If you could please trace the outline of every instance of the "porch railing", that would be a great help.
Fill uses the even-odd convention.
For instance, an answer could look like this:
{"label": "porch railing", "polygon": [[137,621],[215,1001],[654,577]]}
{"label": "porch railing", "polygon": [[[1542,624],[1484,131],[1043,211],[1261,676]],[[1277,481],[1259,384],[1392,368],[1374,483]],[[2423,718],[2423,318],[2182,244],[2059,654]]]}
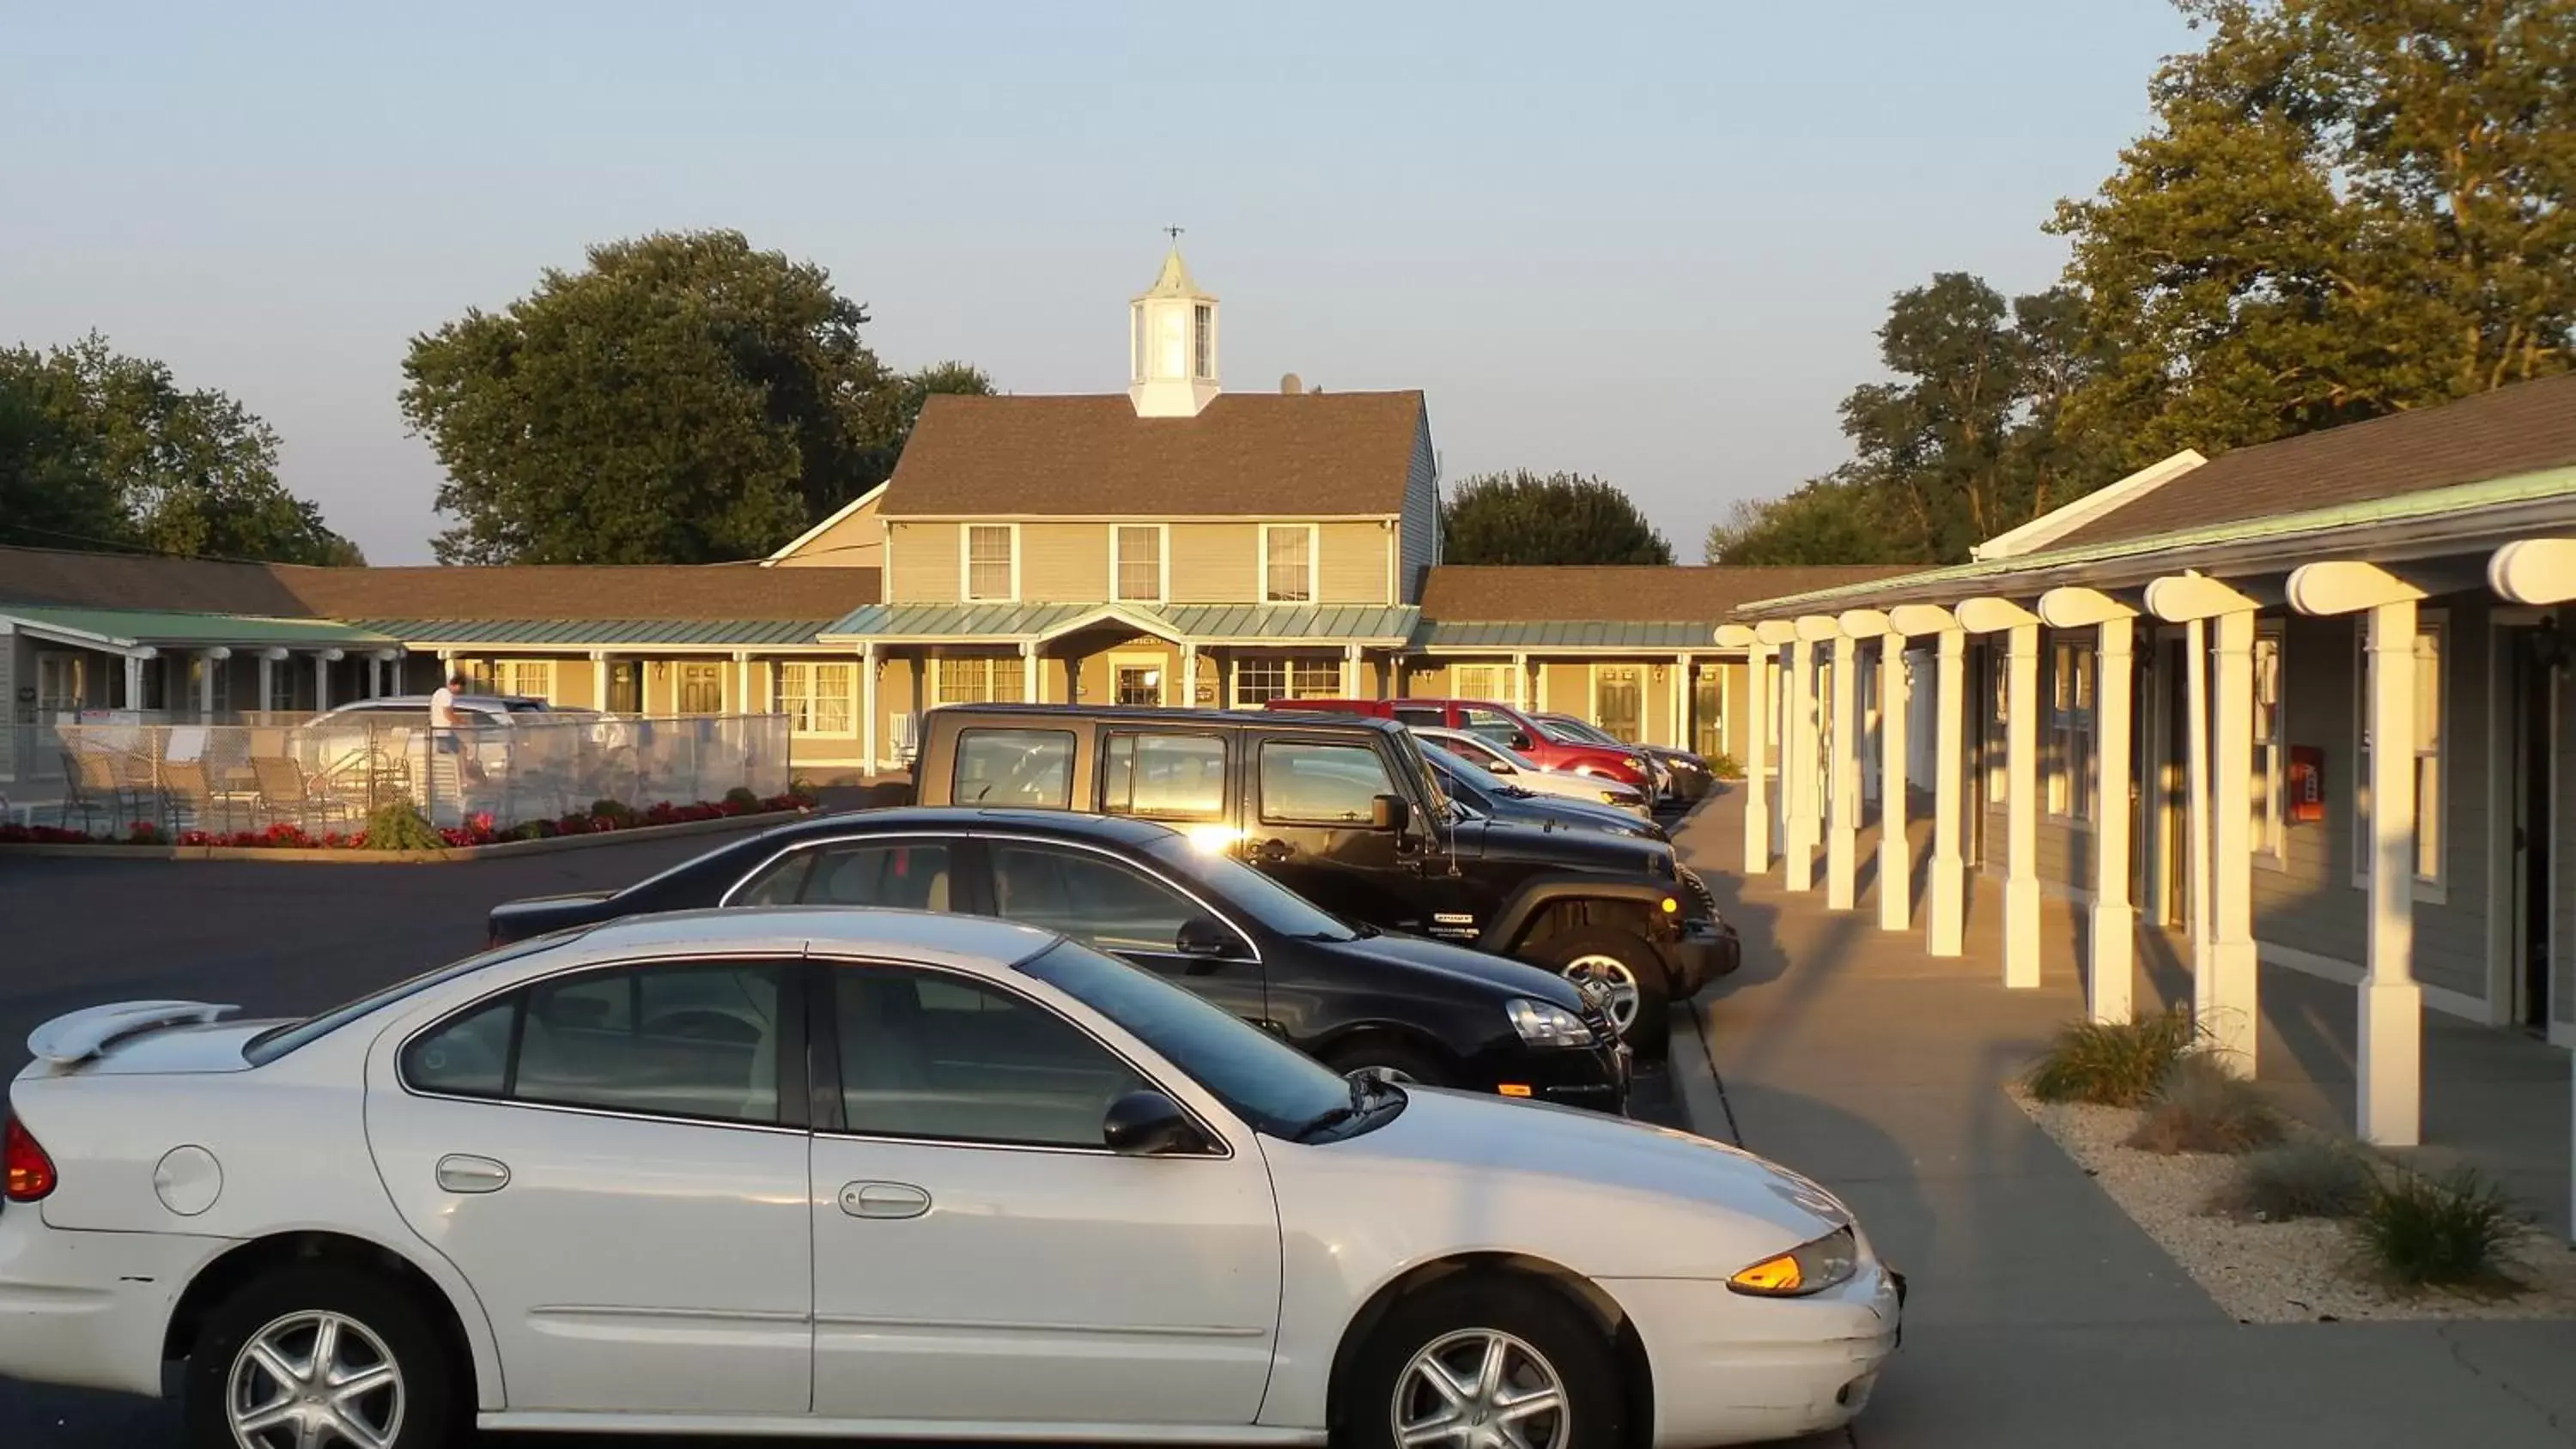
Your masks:
{"label": "porch railing", "polygon": [[790,786],[790,720],[784,715],[526,718],[432,729],[425,714],[371,713],[322,722],[191,724],[63,721],[6,726],[0,756],[12,768],[0,787],[13,805],[9,820],[120,835],[145,822],[171,832],[228,833],[290,823],[312,834],[354,831],[386,804],[407,800],[436,826],[453,827],[485,814],[496,832],[611,801],[641,813],[657,805],[719,800],[738,788],[769,798]]}

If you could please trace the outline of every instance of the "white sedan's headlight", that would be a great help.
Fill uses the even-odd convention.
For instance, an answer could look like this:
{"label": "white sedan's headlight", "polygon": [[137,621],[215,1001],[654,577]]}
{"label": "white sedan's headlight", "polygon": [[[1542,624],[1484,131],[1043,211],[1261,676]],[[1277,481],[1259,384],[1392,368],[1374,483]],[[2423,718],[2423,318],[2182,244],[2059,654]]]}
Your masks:
{"label": "white sedan's headlight", "polygon": [[1591,1030],[1578,1016],[1556,1005],[1515,998],[1506,1005],[1507,1016],[1521,1039],[1528,1045],[1550,1047],[1590,1046],[1593,1042]]}
{"label": "white sedan's headlight", "polygon": [[1849,1280],[1858,1268],[1858,1250],[1855,1234],[1847,1226],[1795,1248],[1744,1268],[1727,1280],[1731,1291],[1755,1296],[1796,1297],[1822,1292]]}

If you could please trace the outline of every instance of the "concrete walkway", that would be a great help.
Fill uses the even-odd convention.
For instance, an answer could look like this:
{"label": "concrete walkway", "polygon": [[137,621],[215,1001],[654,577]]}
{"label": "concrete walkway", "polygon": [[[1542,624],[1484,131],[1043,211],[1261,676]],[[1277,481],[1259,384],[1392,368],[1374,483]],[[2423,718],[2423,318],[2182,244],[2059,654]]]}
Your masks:
{"label": "concrete walkway", "polygon": [[[1824,1441],[1868,1446],[2173,1446],[2392,1445],[2576,1445],[2576,1323],[2239,1325],[2227,1317],[2002,1092],[2058,1025],[2082,1011],[2074,961],[2077,913],[2059,902],[2046,907],[2052,949],[2040,989],[2008,993],[2000,984],[2000,887],[1983,882],[1961,960],[1924,955],[1918,933],[1881,933],[1869,895],[1850,914],[1825,911],[1821,891],[1790,897],[1775,881],[1741,882],[1739,795],[1713,800],[1680,833],[1680,844],[1747,939],[1746,967],[1703,997],[1694,1025],[1705,1043],[1678,1043],[1675,1080],[1695,1129],[1779,1159],[1845,1194],[1886,1256],[1911,1276],[1908,1338],[1868,1412],[1849,1434]],[[2312,1052],[2272,1052],[2287,1068]]]}

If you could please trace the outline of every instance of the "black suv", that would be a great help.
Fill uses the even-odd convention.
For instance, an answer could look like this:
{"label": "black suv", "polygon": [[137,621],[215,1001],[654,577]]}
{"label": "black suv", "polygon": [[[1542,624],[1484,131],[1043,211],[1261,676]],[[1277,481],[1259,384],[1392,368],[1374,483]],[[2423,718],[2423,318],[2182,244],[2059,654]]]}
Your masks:
{"label": "black suv", "polygon": [[1665,842],[1535,826],[1455,811],[1410,733],[1390,720],[1302,711],[1233,712],[1001,704],[936,707],[921,718],[914,796],[922,804],[1068,809],[1157,820],[1236,856],[1348,921],[1453,941],[1557,970],[1599,999],[1639,1057],[1659,1057],[1667,1040],[1669,1001],[1687,998],[1740,962],[1740,943],[1706,887]]}
{"label": "black suv", "polygon": [[1057,931],[1164,976],[1344,1072],[1375,1070],[1403,1080],[1624,1112],[1628,1064],[1610,1021],[1569,983],[1543,971],[1442,943],[1349,926],[1226,855],[1206,853],[1176,832],[1152,823],[1023,810],[892,809],[817,816],[734,842],[619,892],[538,898],[500,905],[489,917],[493,945],[629,915],[725,906],[843,905],[991,914]]}

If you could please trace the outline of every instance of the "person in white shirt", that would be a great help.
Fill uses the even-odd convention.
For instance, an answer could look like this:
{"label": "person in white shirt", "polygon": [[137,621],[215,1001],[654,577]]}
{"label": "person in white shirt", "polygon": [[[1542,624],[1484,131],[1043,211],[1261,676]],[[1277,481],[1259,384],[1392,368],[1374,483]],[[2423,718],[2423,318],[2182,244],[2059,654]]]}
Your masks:
{"label": "person in white shirt", "polygon": [[451,674],[443,685],[430,696],[428,712],[434,747],[439,754],[457,755],[460,776],[468,780],[481,780],[482,771],[472,752],[464,748],[463,723],[455,698],[470,687],[470,681],[461,671]]}

